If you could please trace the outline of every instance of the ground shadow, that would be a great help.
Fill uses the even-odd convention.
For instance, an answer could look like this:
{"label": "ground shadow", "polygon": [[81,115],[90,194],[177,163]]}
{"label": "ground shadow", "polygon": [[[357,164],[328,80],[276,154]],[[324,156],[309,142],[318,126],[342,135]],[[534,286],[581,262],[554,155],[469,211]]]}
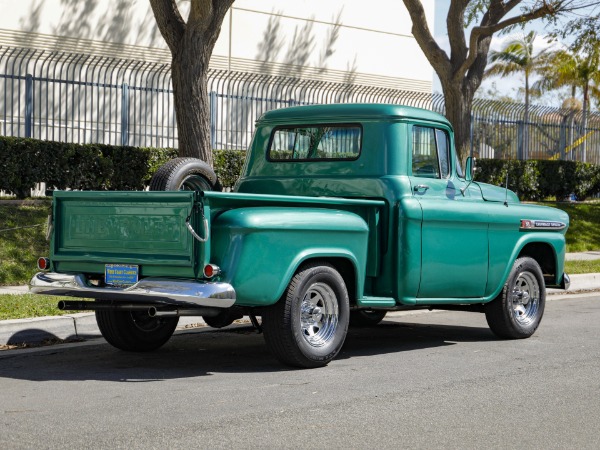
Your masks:
{"label": "ground shadow", "polygon": [[[38,381],[60,380],[67,381],[82,381],[89,380],[123,382],[150,382],[206,376],[216,373],[264,373],[294,370],[280,364],[269,352],[262,336],[249,326],[238,326],[219,330],[203,328],[178,333],[162,348],[155,352],[143,353],[130,353],[117,350],[100,339],[73,345],[57,345],[41,349],[0,352],[0,377]],[[493,341],[494,337],[487,328],[407,323],[385,321],[376,327],[350,329],[346,342],[337,359],[349,359],[359,356],[393,354],[454,345],[466,342]]]}

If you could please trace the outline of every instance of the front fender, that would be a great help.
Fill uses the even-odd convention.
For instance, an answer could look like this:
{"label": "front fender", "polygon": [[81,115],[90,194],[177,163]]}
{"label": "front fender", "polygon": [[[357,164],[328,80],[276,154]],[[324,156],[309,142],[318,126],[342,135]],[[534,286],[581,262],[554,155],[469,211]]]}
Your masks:
{"label": "front fender", "polygon": [[306,260],[318,258],[342,258],[351,262],[355,270],[357,283],[356,287],[357,297],[363,294],[368,242],[368,225],[361,217],[348,211],[320,208],[251,207],[228,210],[213,220],[211,249],[212,261],[222,269],[221,281],[231,284],[236,292],[236,306],[267,306],[275,303],[282,295],[298,267]]}
{"label": "front fender", "polygon": [[524,248],[529,244],[535,243],[548,245],[553,251],[556,263],[555,268],[556,277],[555,282],[556,286],[560,283],[564,269],[564,261],[566,249],[565,239],[563,234],[554,232],[527,232],[520,236],[513,249],[509,259],[502,264],[500,261],[496,260],[496,267],[491,264],[488,282],[488,294],[486,300],[491,301],[499,294],[507,280],[514,263]]}

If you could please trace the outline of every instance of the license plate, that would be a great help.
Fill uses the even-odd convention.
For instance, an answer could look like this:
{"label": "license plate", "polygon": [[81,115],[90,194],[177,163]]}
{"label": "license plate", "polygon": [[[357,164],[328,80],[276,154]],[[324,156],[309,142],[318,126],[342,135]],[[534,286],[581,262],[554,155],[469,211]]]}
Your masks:
{"label": "license plate", "polygon": [[138,280],[139,266],[135,265],[113,264],[105,264],[105,280],[106,284],[118,286],[129,286],[135,284]]}

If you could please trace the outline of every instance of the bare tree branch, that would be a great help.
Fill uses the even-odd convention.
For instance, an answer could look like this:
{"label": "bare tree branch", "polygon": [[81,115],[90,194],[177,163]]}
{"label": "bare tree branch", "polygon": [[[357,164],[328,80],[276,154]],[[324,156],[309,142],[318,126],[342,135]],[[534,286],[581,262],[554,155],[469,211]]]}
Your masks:
{"label": "bare tree branch", "polygon": [[451,2],[450,5],[447,17],[447,28],[451,51],[450,57],[452,62],[461,61],[465,59],[468,51],[466,44],[465,36],[463,26],[465,11],[470,0],[461,0],[459,1]]}
{"label": "bare tree branch", "polygon": [[[490,25],[482,25],[474,27],[471,31],[469,42],[469,49],[468,56],[454,75],[462,77],[474,63],[478,56],[479,51],[478,49],[484,39],[489,38],[495,33],[510,26],[517,24],[531,21],[557,12],[555,5],[544,1],[541,7],[527,13],[494,23],[494,19],[500,19],[520,2],[520,0],[512,0],[505,4],[500,0],[495,0],[490,6],[489,16],[483,18],[482,23],[485,21]],[[491,10],[499,4],[498,9]],[[558,5],[564,2],[557,2]]]}
{"label": "bare tree branch", "polygon": [[161,33],[172,53],[174,53],[185,32],[186,25],[180,13],[175,0],[149,0],[159,29]]}
{"label": "bare tree branch", "polygon": [[404,3],[411,17],[412,23],[412,33],[431,64],[438,73],[450,70],[450,61],[447,55],[439,46],[435,40],[427,24],[425,12],[420,0],[403,0]]}

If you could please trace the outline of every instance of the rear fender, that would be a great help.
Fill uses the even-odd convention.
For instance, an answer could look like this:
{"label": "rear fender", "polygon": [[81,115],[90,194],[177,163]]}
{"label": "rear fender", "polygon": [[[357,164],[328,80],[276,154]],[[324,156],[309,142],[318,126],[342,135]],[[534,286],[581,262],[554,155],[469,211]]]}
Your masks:
{"label": "rear fender", "polygon": [[211,250],[212,261],[222,269],[221,281],[230,283],[236,291],[236,304],[244,306],[264,306],[274,304],[283,294],[292,277],[304,261],[317,258],[321,259],[340,258],[350,261],[356,273],[356,292],[359,299],[363,294],[368,242],[368,225],[361,217],[348,211],[320,208],[255,207],[234,209],[224,212],[213,221]]}

